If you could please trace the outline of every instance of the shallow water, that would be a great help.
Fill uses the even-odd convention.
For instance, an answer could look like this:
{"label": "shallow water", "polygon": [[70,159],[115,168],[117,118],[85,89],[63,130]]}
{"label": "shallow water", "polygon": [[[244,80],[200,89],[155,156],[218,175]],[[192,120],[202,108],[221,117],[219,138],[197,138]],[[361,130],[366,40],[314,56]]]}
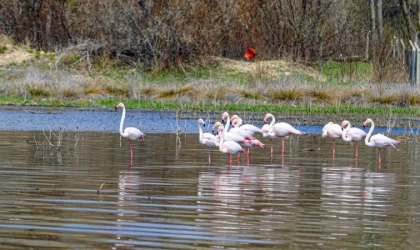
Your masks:
{"label": "shallow water", "polygon": [[267,144],[265,149],[252,149],[249,164],[242,155],[239,165],[234,157],[234,166],[227,166],[227,157],[214,148],[211,152],[212,160],[208,165],[207,148],[198,143],[198,135],[193,133],[181,133],[178,138],[174,133],[149,133],[144,141],[135,141],[133,165],[130,166],[128,142],[117,133],[104,131],[82,132],[64,132],[60,153],[48,147],[44,134],[39,131],[1,131],[0,136],[0,236],[1,249],[37,248],[106,249],[116,248],[197,249],[219,248],[252,249],[339,249],[359,248],[412,249],[420,245],[418,216],[420,211],[419,183],[420,170],[417,163],[420,157],[418,143],[411,141],[400,143],[398,150],[386,149],[382,151],[383,162],[379,169],[376,150],[361,144],[359,159],[355,160],[355,145],[337,141],[337,155],[332,157],[331,140],[321,138],[318,134],[306,136],[293,136],[285,143],[286,149],[284,157],[280,157],[281,141],[274,141],[274,157],[270,159],[269,140],[260,139]]}

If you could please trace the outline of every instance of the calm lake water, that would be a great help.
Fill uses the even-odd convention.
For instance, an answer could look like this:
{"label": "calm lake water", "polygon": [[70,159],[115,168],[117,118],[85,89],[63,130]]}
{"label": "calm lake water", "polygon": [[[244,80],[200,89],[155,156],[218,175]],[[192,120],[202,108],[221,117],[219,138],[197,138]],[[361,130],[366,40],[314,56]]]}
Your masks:
{"label": "calm lake water", "polygon": [[[398,150],[386,149],[381,152],[383,162],[379,169],[376,150],[360,144],[358,161],[355,160],[355,146],[338,140],[336,157],[332,158],[332,140],[321,138],[320,132],[305,136],[292,136],[285,144],[285,156],[281,157],[281,140],[274,141],[274,157],[270,159],[269,140],[261,139],[267,146],[263,149],[251,149],[249,164],[242,155],[239,165],[234,156],[234,166],[228,167],[227,157],[214,148],[211,152],[212,161],[209,165],[207,148],[199,144],[196,121],[185,121],[185,124],[194,124],[196,130],[178,134],[160,132],[154,133],[142,128],[147,134],[145,141],[136,141],[133,145],[134,156],[133,165],[130,165],[129,143],[117,133],[120,114],[110,113],[108,118],[114,122],[111,132],[98,125],[96,131],[64,131],[60,153],[49,147],[42,131],[28,131],[6,130],[0,132],[0,249],[56,248],[71,249],[218,249],[409,249],[416,249],[420,244],[420,225],[417,221],[420,213],[420,191],[419,144],[414,141],[405,141],[398,145]],[[48,127],[44,127],[46,137],[50,136]],[[50,126],[57,124],[50,120]]]}

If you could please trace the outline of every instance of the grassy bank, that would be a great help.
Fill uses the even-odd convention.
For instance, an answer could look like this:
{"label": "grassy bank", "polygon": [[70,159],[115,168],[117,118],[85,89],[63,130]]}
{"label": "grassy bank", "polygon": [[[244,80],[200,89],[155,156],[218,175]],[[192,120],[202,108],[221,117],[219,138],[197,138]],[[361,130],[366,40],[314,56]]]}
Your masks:
{"label": "grassy bank", "polygon": [[60,107],[113,107],[120,102],[124,102],[127,108],[132,108],[154,110],[176,110],[188,112],[219,112],[223,111],[244,112],[252,112],[265,113],[269,112],[283,114],[323,115],[364,115],[387,115],[391,114],[395,115],[416,116],[420,115],[420,108],[384,107],[364,107],[349,105],[325,106],[321,104],[311,105],[290,105],[260,104],[199,104],[187,102],[177,102],[135,99],[128,99],[124,100],[118,99],[77,100],[61,100],[53,99],[33,100],[15,96],[0,96],[0,105],[6,105]]}
{"label": "grassy bank", "polygon": [[205,62],[194,65],[184,65],[181,70],[169,72],[145,72],[141,68],[122,66],[112,60],[88,61],[81,56],[69,53],[55,54],[47,54],[14,46],[3,46],[0,57],[11,53],[20,52],[25,59],[18,62],[10,62],[0,67],[0,105],[31,105],[87,107],[111,107],[123,100],[128,108],[136,108],[160,110],[173,110],[209,112],[218,111],[270,112],[284,114],[386,114],[419,116],[420,94],[420,87],[412,87],[407,83],[390,82],[375,83],[372,79],[372,66],[368,63],[324,62],[323,67],[323,74],[319,74],[317,66],[312,67],[282,60],[249,62],[240,60],[232,60],[221,58],[212,58]]}

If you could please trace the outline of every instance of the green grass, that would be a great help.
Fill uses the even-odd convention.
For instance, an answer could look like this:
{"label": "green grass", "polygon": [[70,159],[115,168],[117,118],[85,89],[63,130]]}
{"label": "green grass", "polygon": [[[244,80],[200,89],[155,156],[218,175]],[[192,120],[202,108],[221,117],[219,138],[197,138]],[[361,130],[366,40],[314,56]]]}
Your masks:
{"label": "green grass", "polygon": [[[175,110],[207,112],[219,112],[223,111],[238,112],[257,112],[264,113],[268,112],[280,114],[325,115],[332,114],[345,115],[358,114],[381,115],[387,115],[392,111],[392,115],[420,115],[420,109],[416,108],[404,108],[396,107],[391,109],[388,107],[359,107],[348,105],[327,106],[321,105],[314,105],[310,106],[306,105],[286,106],[280,105],[258,104],[205,104],[183,103],[181,104],[177,102],[130,99],[123,101],[127,108],[133,108],[153,110]],[[11,105],[9,104],[28,105],[55,106],[88,107],[107,107],[114,108],[121,100],[119,99],[102,99],[91,102],[76,100],[68,100],[64,101],[51,99],[43,100],[32,99],[8,95],[0,95],[0,105]]]}
{"label": "green grass", "polygon": [[0,46],[0,54],[2,54],[6,52],[7,48],[6,46]]}
{"label": "green grass", "polygon": [[[371,79],[371,74],[373,67],[371,63],[365,62],[335,62],[329,61],[323,63],[323,75],[326,76],[328,82],[337,83],[347,83],[357,81],[363,79]],[[319,65],[314,65],[315,69],[319,70]]]}

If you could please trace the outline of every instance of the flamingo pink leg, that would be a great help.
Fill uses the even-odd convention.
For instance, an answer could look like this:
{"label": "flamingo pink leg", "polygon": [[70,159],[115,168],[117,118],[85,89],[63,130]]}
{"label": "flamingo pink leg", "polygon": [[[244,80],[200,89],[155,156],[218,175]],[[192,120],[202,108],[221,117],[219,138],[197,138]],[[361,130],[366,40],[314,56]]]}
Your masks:
{"label": "flamingo pink leg", "polygon": [[358,147],[359,143],[357,141],[356,143],[356,160],[358,157]]}
{"label": "flamingo pink leg", "polygon": [[229,166],[232,166],[232,155],[230,154],[228,154],[229,164]]}
{"label": "flamingo pink leg", "polygon": [[381,163],[382,162],[381,159],[380,148],[378,148],[378,151],[379,161],[377,162]]}
{"label": "flamingo pink leg", "polygon": [[270,159],[274,158],[273,157],[273,150],[272,143],[272,139],[270,139],[270,148],[271,154]]}
{"label": "flamingo pink leg", "polygon": [[130,162],[131,166],[133,162],[133,157],[132,146],[132,142],[130,139]]}
{"label": "flamingo pink leg", "polygon": [[210,148],[208,148],[208,159],[209,165],[211,162],[211,155]]}
{"label": "flamingo pink leg", "polygon": [[335,156],[335,139],[333,139],[333,156]]}
{"label": "flamingo pink leg", "polygon": [[286,137],[282,137],[282,155],[284,155],[284,150],[285,152],[284,147],[284,138]]}

